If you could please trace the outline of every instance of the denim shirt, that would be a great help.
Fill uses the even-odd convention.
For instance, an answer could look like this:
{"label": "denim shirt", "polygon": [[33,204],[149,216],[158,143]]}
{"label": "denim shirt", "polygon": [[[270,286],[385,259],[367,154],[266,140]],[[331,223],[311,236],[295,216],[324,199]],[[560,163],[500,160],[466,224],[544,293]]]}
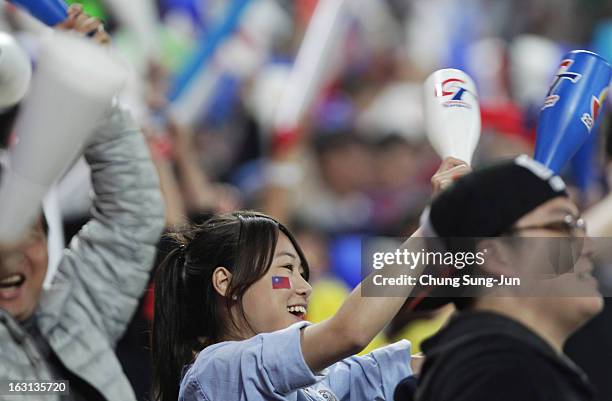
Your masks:
{"label": "denim shirt", "polygon": [[367,355],[347,358],[316,374],[312,372],[305,362],[301,351],[300,330],[310,323],[299,322],[285,329],[269,333],[260,334],[244,341],[229,341],[209,346],[200,353],[194,363],[186,371],[180,385],[179,401],[261,401],[277,400],[290,401],[356,401],[393,400],[393,393],[398,382],[412,373],[410,365],[410,343],[405,340],[378,349]]}

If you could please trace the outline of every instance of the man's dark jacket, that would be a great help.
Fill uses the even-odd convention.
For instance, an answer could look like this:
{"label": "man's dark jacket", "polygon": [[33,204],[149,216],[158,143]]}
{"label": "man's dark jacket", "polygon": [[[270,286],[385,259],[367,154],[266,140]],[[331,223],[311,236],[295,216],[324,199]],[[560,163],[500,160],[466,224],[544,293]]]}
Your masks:
{"label": "man's dark jacket", "polygon": [[552,347],[528,328],[513,320],[494,313],[480,312],[463,312],[455,316],[448,325],[433,337],[423,343],[422,348],[426,357],[417,388],[416,401],[587,401],[596,400],[593,389],[584,373],[566,357],[557,353]]}

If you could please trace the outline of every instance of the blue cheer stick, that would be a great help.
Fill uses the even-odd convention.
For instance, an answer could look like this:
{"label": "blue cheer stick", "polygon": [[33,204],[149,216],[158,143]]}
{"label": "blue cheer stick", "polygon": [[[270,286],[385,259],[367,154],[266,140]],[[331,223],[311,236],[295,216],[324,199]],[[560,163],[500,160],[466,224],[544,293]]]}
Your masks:
{"label": "blue cheer stick", "polygon": [[591,136],[582,146],[573,157],[570,163],[571,165],[573,177],[576,185],[582,192],[586,192],[596,179],[596,159],[595,161],[597,146],[596,136]]}
{"label": "blue cheer stick", "polygon": [[559,69],[553,80],[541,110],[538,123],[536,138],[536,145],[534,158],[558,174],[567,162],[591,136],[596,135],[598,121],[602,114],[612,73],[612,68],[603,58],[592,52],[577,50],[568,53],[561,62]]}
{"label": "blue cheer stick", "polygon": [[49,26],[53,26],[64,21],[68,15],[68,8],[66,4],[63,0],[9,0],[9,2],[27,10],[30,14],[47,25]]}
{"label": "blue cheer stick", "polygon": [[199,73],[208,66],[218,49],[235,31],[239,25],[241,18],[246,7],[250,4],[250,0],[234,0],[228,4],[226,14],[221,23],[204,36],[199,41],[199,47],[177,75],[173,78],[168,96],[171,102],[177,101],[187,90]]}

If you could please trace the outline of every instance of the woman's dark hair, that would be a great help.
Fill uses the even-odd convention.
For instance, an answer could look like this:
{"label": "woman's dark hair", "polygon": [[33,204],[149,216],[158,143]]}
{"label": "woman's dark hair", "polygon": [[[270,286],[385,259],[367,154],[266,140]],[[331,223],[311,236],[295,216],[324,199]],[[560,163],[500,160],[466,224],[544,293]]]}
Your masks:
{"label": "woman's dark hair", "polygon": [[[241,211],[212,217],[200,225],[188,227],[170,236],[176,241],[176,245],[159,265],[155,278],[155,297],[151,344],[154,369],[154,393],[156,401],[177,401],[183,367],[192,362],[197,353],[209,345],[219,342],[228,331],[226,315],[235,326],[229,309],[236,304],[246,321],[241,299],[248,288],[266,274],[271,265],[280,231],[286,235],[296,249],[307,280],[309,269],[302,251],[291,233],[281,224],[269,216],[249,211]],[[213,286],[212,277],[214,270],[221,266],[226,268],[233,274],[224,298],[219,296]]]}

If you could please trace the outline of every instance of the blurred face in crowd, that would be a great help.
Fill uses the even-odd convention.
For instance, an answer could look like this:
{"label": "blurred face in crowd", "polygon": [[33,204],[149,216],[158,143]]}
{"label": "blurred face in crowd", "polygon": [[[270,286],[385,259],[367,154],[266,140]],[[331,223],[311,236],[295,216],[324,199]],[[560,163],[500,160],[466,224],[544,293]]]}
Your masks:
{"label": "blurred face in crowd", "polygon": [[[250,329],[243,328],[242,337],[248,337],[253,334],[251,330],[257,333],[271,332],[285,328],[297,322],[304,320],[308,305],[309,298],[312,288],[303,276],[304,271],[297,251],[285,234],[279,233],[277,245],[274,253],[274,257],[270,267],[266,274],[248,288],[244,294],[243,301],[244,312]],[[240,322],[240,315],[237,309],[234,309],[235,321]],[[277,281],[274,285],[273,278]]]}
{"label": "blurred face in crowd", "polygon": [[320,158],[320,163],[321,171],[326,183],[332,191],[340,195],[344,195],[367,190],[372,183],[373,176],[372,161],[371,155],[365,145],[356,141],[346,140],[344,142],[324,151]]}
{"label": "blurred face in crowd", "polygon": [[603,301],[596,281],[592,274],[593,267],[592,256],[593,251],[592,240],[587,237],[576,205],[565,197],[557,197],[543,204],[517,221],[512,230],[514,237],[528,239],[517,242],[518,247],[511,250],[506,258],[510,270],[524,276],[537,277],[536,292],[520,294],[528,308],[536,309],[543,316],[549,316],[568,334],[574,331],[595,315],[600,312],[603,306]]}
{"label": "blurred face in crowd", "polygon": [[4,246],[0,245],[0,308],[5,310],[17,320],[23,321],[33,314],[37,306],[47,269],[48,258],[46,236],[44,232],[41,219],[32,227],[25,237],[18,245]]}
{"label": "blurred face in crowd", "polygon": [[413,145],[402,139],[397,139],[379,147],[377,150],[374,162],[378,188],[392,190],[406,190],[408,187],[423,170],[423,160],[422,156],[424,152],[423,146]]}

